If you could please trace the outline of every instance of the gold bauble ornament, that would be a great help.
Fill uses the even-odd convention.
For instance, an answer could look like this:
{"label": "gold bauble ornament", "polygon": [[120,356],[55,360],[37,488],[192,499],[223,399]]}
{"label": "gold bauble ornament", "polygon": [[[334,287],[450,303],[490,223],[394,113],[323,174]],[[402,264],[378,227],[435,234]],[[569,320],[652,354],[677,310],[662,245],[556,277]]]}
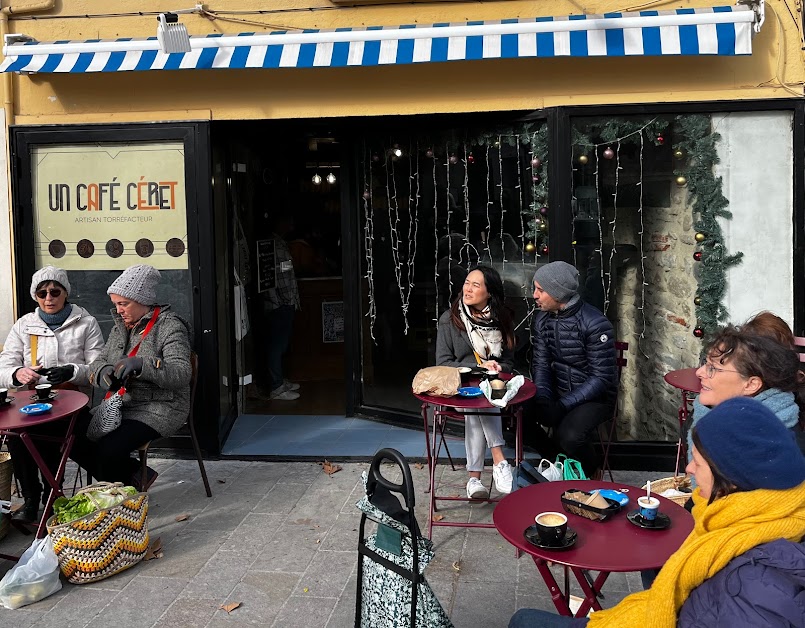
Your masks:
{"label": "gold bauble ornament", "polygon": [[701,297],[697,296],[694,299],[694,304],[697,306],[701,305],[702,299],[701,301]]}
{"label": "gold bauble ornament", "polygon": [[681,175],[677,177],[676,176],[675,182],[678,186],[682,186],[686,185],[687,181],[686,177],[685,177]]}
{"label": "gold bauble ornament", "polygon": [[548,225],[544,222],[543,221],[540,225],[539,223],[538,230],[541,232],[547,232],[548,228]]}
{"label": "gold bauble ornament", "polygon": [[536,247],[534,243],[530,242],[528,242],[525,246],[525,251],[528,253],[532,253],[536,251]]}
{"label": "gold bauble ornament", "polygon": [[580,164],[585,165],[588,163],[589,159],[587,156],[588,155],[581,155],[580,157],[579,155],[578,161]]}
{"label": "gold bauble ornament", "polygon": [[685,151],[681,149],[675,149],[673,153],[674,158],[678,159],[682,159],[685,158]]}
{"label": "gold bauble ornament", "polygon": [[698,243],[702,243],[706,239],[706,235],[704,233],[698,232],[695,235],[695,241]]}

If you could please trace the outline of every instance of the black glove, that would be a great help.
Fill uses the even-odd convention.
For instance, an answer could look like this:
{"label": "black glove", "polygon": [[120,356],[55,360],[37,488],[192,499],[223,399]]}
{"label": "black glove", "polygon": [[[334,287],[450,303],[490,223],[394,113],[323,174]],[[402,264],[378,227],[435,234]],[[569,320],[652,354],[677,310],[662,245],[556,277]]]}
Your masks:
{"label": "black glove", "polygon": [[138,377],[142,371],[143,365],[143,360],[139,357],[126,357],[117,362],[114,366],[114,377],[123,382],[127,380],[131,377]]}
{"label": "black glove", "polygon": [[114,367],[110,365],[104,365],[97,373],[96,380],[96,384],[99,388],[103,388],[111,392],[115,392],[122,386],[122,382],[114,376]]}
{"label": "black glove", "polygon": [[46,376],[49,382],[54,385],[58,385],[70,381],[75,375],[75,368],[71,365],[67,365],[63,366],[59,366],[48,369],[43,369],[39,371],[39,373]]}
{"label": "black glove", "polygon": [[535,404],[536,408],[536,416],[537,422],[547,427],[553,427],[557,426],[564,416],[566,412],[564,408],[558,402],[554,402],[547,399],[538,399]]}

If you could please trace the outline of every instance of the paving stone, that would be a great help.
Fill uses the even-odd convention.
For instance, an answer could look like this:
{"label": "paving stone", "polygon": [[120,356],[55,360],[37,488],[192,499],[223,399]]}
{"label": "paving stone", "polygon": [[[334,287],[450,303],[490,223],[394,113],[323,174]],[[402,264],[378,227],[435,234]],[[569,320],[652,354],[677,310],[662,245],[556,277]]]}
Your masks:
{"label": "paving stone", "polygon": [[205,627],[222,603],[217,599],[195,598],[180,598],[175,601],[165,612],[153,626],[161,628]]}
{"label": "paving stone", "polygon": [[219,551],[215,553],[190,582],[179,596],[183,598],[216,599],[225,599],[246,574],[254,559],[254,554],[250,557],[236,553]]}
{"label": "paving stone", "polygon": [[515,595],[514,588],[507,583],[495,582],[462,582],[458,588],[456,595],[454,608],[451,619],[455,626],[484,626],[484,628],[506,628],[515,608]]}
{"label": "paving stone", "polygon": [[220,532],[199,530],[195,531],[188,530],[171,539],[162,538],[163,554],[162,558],[142,562],[134,568],[139,572],[136,579],[143,576],[189,579],[195,577],[208,561],[217,551],[225,539]]}
{"label": "paving stone", "polygon": [[356,508],[355,514],[340,514],[334,521],[332,526],[325,536],[321,543],[320,550],[345,551],[357,551],[360,521],[360,517]]}
{"label": "paving stone", "polygon": [[216,610],[208,625],[212,627],[225,626],[229,627],[238,626],[258,626],[262,627],[271,626],[283,606],[298,582],[300,574],[284,574],[261,572],[255,572],[246,575],[242,580],[222,603],[226,604],[238,602],[242,605],[230,613],[223,610]]}
{"label": "paving stone", "polygon": [[129,628],[149,628],[154,625],[175,600],[180,592],[187,584],[187,579],[180,579],[157,577],[149,577],[141,575],[131,581],[115,598],[106,608],[103,613],[99,614],[88,624],[88,628],[109,628],[109,626],[119,626]]}
{"label": "paving stone", "polygon": [[302,577],[293,594],[298,596],[304,593],[319,597],[339,597],[342,593],[350,576],[352,567],[357,559],[357,552],[318,551],[315,555]]}
{"label": "paving stone", "polygon": [[33,624],[37,628],[75,628],[84,627],[108,606],[118,593],[114,591],[92,588],[92,585],[75,585],[65,584],[63,590],[47,600],[53,599],[57,602],[50,611],[44,614],[40,620]]}
{"label": "paving stone", "polygon": [[467,533],[467,539],[464,552],[462,556],[460,577],[461,581],[477,580],[498,582],[505,579],[513,588],[517,581],[518,565],[514,548],[493,530],[474,531],[474,530]]}
{"label": "paving stone", "polygon": [[30,607],[25,607],[13,610],[6,609],[0,606],[0,626],[5,626],[17,628],[27,628],[33,625],[43,617],[43,613],[30,610]]}
{"label": "paving stone", "polygon": [[291,512],[308,489],[309,485],[303,484],[288,483],[286,484],[275,484],[259,502],[255,506],[252,511],[256,513],[279,514],[287,514]]}
{"label": "paving stone", "polygon": [[266,545],[274,536],[286,519],[285,515],[268,515],[251,513],[245,517],[241,523],[222,544],[219,551],[224,551],[247,555],[252,557]]}
{"label": "paving stone", "polygon": [[236,529],[245,518],[254,508],[260,500],[260,497],[249,494],[222,493],[208,500],[205,508],[190,521],[187,529],[213,530],[230,532]]}
{"label": "paving stone", "polygon": [[273,625],[278,628],[325,628],[337,602],[337,598],[325,598],[304,595],[290,597],[280,612]]}

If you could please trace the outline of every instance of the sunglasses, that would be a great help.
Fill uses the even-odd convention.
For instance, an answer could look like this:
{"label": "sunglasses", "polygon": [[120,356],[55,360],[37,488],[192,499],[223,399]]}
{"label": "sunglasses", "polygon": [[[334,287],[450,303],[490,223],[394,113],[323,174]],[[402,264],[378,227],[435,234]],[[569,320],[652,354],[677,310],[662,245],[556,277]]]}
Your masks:
{"label": "sunglasses", "polygon": [[58,288],[52,288],[50,289],[45,289],[39,290],[35,292],[36,297],[40,299],[45,299],[48,294],[53,298],[58,298],[62,294],[62,290]]}

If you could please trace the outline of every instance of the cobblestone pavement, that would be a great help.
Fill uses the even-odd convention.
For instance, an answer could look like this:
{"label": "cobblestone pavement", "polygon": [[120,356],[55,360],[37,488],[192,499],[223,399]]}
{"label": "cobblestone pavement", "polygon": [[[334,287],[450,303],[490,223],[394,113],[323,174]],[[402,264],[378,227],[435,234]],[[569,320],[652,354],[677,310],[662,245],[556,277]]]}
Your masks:
{"label": "cobblestone pavement", "polygon": [[[60,592],[38,603],[13,611],[0,608],[0,625],[18,628],[140,627],[273,626],[285,628],[349,627],[354,621],[359,513],[354,505],[363,493],[360,475],[367,463],[341,463],[342,470],[328,477],[317,463],[214,461],[206,463],[214,497],[206,497],[195,460],[152,459],[150,463],[161,473],[150,492],[149,528],[152,539],[161,538],[165,556],[145,562],[101,582],[80,586],[65,584]],[[493,530],[435,529],[436,557],[425,574],[456,627],[505,627],[512,613],[520,607],[555,609],[532,561],[526,555],[518,560],[512,547]],[[639,574],[612,574],[604,588],[604,607],[613,605],[630,592],[641,589]],[[427,468],[413,464],[418,519],[424,530],[427,519]],[[451,509],[449,517],[491,521],[492,505],[460,506]],[[12,529],[0,545],[0,552],[19,553],[33,540]],[[464,489],[465,471],[452,472],[446,465],[441,467],[442,479],[458,494]],[[668,473],[620,472],[614,479],[634,485]],[[241,605],[229,614],[220,606],[236,602]],[[0,576],[12,565],[0,560]],[[67,484],[71,484],[76,471],[70,470]]]}

